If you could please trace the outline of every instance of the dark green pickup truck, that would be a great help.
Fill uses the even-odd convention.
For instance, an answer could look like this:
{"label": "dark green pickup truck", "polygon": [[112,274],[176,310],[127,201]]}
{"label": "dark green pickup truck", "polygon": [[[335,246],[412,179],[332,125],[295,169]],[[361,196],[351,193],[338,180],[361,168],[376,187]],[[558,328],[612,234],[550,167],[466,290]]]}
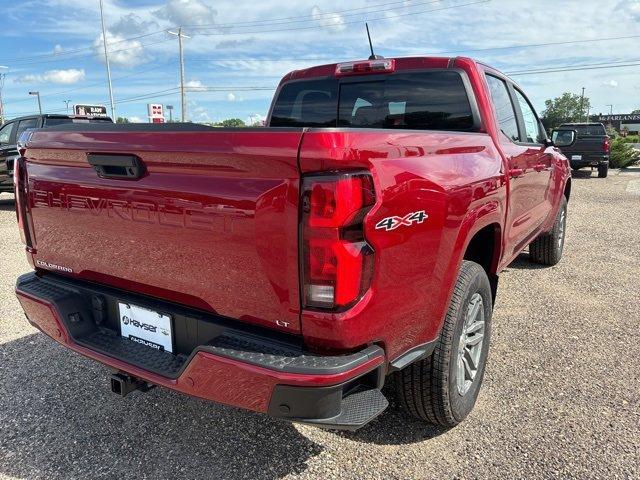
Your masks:
{"label": "dark green pickup truck", "polygon": [[597,167],[598,171],[598,177],[603,178],[608,176],[610,147],[609,138],[602,123],[566,123],[554,130],[552,139],[555,140],[566,132],[572,130],[576,130],[576,140],[574,144],[568,147],[562,147],[561,151],[569,160],[572,169],[577,170],[584,167]]}

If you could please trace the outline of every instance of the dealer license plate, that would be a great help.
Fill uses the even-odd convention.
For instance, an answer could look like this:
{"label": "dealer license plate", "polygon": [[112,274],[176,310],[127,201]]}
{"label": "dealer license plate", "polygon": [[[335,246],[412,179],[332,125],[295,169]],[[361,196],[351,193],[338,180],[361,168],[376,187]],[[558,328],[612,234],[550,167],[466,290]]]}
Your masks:
{"label": "dealer license plate", "polygon": [[149,309],[127,303],[119,302],[118,304],[119,308],[121,335],[126,338],[151,348],[173,353],[172,338],[172,326],[171,317]]}
{"label": "dealer license plate", "polygon": [[572,155],[571,160],[582,160],[582,155]]}

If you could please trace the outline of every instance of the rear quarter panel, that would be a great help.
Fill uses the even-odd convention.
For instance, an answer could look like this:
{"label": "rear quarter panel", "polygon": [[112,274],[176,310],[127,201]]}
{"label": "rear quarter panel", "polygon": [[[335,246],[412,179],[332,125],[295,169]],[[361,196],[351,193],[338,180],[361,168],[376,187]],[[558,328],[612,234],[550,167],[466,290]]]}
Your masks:
{"label": "rear quarter panel", "polygon": [[[365,219],[365,237],[375,251],[375,269],[372,288],[354,308],[342,313],[302,312],[302,333],[307,342],[320,348],[351,348],[373,340],[384,344],[390,359],[419,344],[435,339],[439,333],[464,250],[471,234],[490,223],[501,223],[504,216],[506,194],[501,159],[490,136],[482,133],[463,133],[374,130],[324,130],[310,130],[304,135],[300,156],[302,174],[318,171],[350,169],[368,169],[373,173],[377,197],[376,203]],[[424,222],[387,231],[374,228],[379,221],[390,216],[401,216],[423,209],[429,217]]]}

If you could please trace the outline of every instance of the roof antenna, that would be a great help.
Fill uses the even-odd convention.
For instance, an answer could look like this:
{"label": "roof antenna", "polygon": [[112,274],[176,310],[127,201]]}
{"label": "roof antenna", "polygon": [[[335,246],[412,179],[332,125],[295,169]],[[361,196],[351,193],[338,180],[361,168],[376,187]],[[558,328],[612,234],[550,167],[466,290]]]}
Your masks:
{"label": "roof antenna", "polygon": [[368,25],[368,23],[365,23],[368,38],[371,54],[368,59],[370,60],[383,59],[384,57],[374,54],[371,37]]}

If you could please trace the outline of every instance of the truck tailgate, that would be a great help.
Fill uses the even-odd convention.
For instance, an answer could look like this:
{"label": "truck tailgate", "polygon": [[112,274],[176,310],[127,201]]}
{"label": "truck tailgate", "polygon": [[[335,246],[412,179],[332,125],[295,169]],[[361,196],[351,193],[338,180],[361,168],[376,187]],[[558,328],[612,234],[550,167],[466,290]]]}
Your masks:
{"label": "truck tailgate", "polygon": [[[75,131],[44,130],[35,132],[28,144],[25,161],[31,214],[33,258],[35,267],[156,297],[248,322],[292,332],[299,332],[298,245],[297,241],[299,172],[296,159],[303,129],[212,129],[201,131],[142,128],[91,128]],[[124,155],[140,158],[144,173],[139,179],[101,178],[88,161],[88,155],[98,159]]]}

